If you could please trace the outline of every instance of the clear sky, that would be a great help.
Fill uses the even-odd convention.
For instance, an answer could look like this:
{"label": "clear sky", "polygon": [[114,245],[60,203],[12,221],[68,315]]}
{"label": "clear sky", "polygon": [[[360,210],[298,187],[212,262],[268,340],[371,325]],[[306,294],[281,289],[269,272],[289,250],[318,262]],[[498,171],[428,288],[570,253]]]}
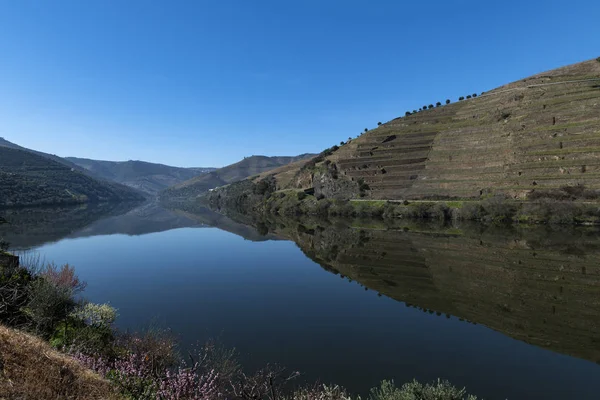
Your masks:
{"label": "clear sky", "polygon": [[485,90],[549,69],[600,56],[600,1],[540,1],[456,1],[250,0],[169,0],[0,0],[0,136],[26,147],[59,155],[114,160],[136,159],[182,166],[223,166],[252,154],[287,155],[320,151],[358,133],[422,105]]}

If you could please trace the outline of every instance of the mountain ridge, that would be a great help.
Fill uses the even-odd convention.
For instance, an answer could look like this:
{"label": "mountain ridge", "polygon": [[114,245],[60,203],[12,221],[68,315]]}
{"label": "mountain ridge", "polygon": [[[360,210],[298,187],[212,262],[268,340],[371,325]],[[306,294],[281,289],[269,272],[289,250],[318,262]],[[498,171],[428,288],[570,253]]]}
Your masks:
{"label": "mountain ridge", "polygon": [[66,157],[67,160],[104,179],[120,183],[147,193],[151,195],[155,195],[162,190],[200,175],[215,170],[215,168],[205,167],[194,167],[190,168],[176,167],[163,164],[137,160],[119,161],[110,161],[73,157]]}
{"label": "mountain ridge", "polygon": [[314,154],[307,153],[296,156],[251,156],[232,164],[184,182],[164,190],[161,194],[161,199],[188,198],[193,198],[217,187],[225,185],[262,173],[296,162],[308,159],[314,157]]}

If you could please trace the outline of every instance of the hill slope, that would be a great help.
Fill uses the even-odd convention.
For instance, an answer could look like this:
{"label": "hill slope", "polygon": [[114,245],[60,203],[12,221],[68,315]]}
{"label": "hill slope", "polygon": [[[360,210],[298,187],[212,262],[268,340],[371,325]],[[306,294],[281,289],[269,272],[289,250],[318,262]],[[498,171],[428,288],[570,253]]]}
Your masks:
{"label": "hill slope", "polygon": [[61,163],[56,162],[28,151],[14,149],[0,146],[0,207],[49,205],[62,204],[72,204],[92,202],[136,200],[144,200],[143,196],[137,192],[121,185],[98,181]]}
{"label": "hill slope", "polygon": [[108,381],[103,379],[71,358],[52,349],[49,345],[38,338],[0,325],[0,357],[2,364],[0,371],[0,397],[9,399],[119,399]]}
{"label": "hill slope", "polygon": [[[552,190],[567,185],[585,184],[589,189],[600,189],[600,61],[591,60],[536,75],[498,88],[476,97],[419,112],[387,122],[323,157],[320,163],[300,168],[294,173],[276,174],[277,188],[313,188],[327,197],[359,197],[359,183],[365,182],[369,189],[361,196],[374,199],[477,198],[500,192],[515,198],[524,198],[533,190],[547,189]],[[341,187],[355,189],[342,191]]]}
{"label": "hill slope", "polygon": [[155,195],[160,191],[166,188],[193,178],[204,173],[216,170],[213,168],[182,168],[141,161],[127,161],[123,162],[103,161],[72,157],[68,157],[65,159],[104,179],[117,182],[137,189],[149,194]]}
{"label": "hill slope", "polygon": [[89,175],[95,178],[99,179],[102,177],[92,174],[94,173],[88,173],[85,169],[66,159],[55,155],[34,150],[20,146],[5,139],[0,136],[0,147],[5,147],[18,150],[29,152],[42,157],[56,162],[79,171],[84,172]]}
{"label": "hill slope", "polygon": [[295,157],[289,157],[285,156],[281,157],[254,156],[248,157],[241,161],[197,177],[167,189],[160,196],[165,199],[188,199],[193,198],[213,188],[235,182],[251,176],[256,175],[295,162],[308,159],[315,155],[309,154],[303,154]]}

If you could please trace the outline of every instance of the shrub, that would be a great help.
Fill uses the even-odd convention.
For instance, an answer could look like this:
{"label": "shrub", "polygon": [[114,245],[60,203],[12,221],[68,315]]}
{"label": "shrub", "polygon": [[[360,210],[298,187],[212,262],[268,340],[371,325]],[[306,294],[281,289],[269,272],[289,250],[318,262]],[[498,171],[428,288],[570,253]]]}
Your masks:
{"label": "shrub", "polygon": [[90,326],[103,327],[111,327],[117,317],[117,310],[108,304],[103,304],[87,303],[72,313],[73,317],[81,320]]}
{"label": "shrub", "polygon": [[71,296],[81,293],[87,285],[86,282],[80,281],[75,273],[75,269],[68,264],[58,267],[52,263],[48,263],[39,273],[40,276],[56,286],[70,291]]}
{"label": "shrub", "polygon": [[67,349],[71,352],[79,352],[85,354],[99,355],[105,357],[109,357],[114,355],[114,350],[113,343],[115,339],[111,325],[87,325],[83,320],[71,317],[59,323],[50,339],[50,344],[54,347],[60,349]]}
{"label": "shrub", "polygon": [[345,144],[342,140],[340,143],[340,146],[343,146]]}
{"label": "shrub", "polygon": [[429,213],[428,217],[431,218],[435,219],[442,220],[450,219],[451,215],[449,207],[444,203],[436,203],[429,209],[428,213]]}
{"label": "shrub", "polygon": [[485,212],[490,219],[495,222],[506,222],[512,220],[516,212],[516,208],[514,204],[506,200],[507,199],[503,196],[498,195],[487,199],[482,202],[482,207]]}
{"label": "shrub", "polygon": [[412,114],[413,112],[413,114],[417,113],[417,110],[413,110]]}
{"label": "shrub", "polygon": [[599,57],[595,59],[597,60],[596,61],[600,62],[600,57]]}
{"label": "shrub", "polygon": [[321,216],[326,216],[328,215],[328,211],[331,205],[332,204],[328,201],[324,199],[323,199],[318,202],[314,212],[315,212],[316,215]]}
{"label": "shrub", "polygon": [[405,208],[405,214],[408,218],[421,219],[428,218],[430,210],[431,204],[427,203],[419,202],[409,206]]}
{"label": "shrub", "polygon": [[319,193],[316,195],[316,199],[319,200],[321,200],[325,198],[325,195],[323,193]]}
{"label": "shrub", "polygon": [[535,221],[541,221],[553,224],[571,224],[583,215],[583,210],[580,204],[569,201],[561,201],[547,198],[543,198],[536,201],[525,204],[519,213],[520,219],[529,219]]}
{"label": "shrub", "polygon": [[35,279],[28,287],[28,294],[29,300],[24,310],[25,314],[30,318],[32,325],[32,329],[41,336],[48,337],[52,334],[59,323],[64,321],[75,308],[76,304],[72,297],[73,293],[69,288],[62,286],[58,286],[45,279]]}
{"label": "shrub", "polygon": [[365,128],[364,131],[365,133],[368,132],[368,128]]}
{"label": "shrub", "polygon": [[471,202],[465,202],[462,206],[458,211],[458,218],[464,220],[481,220],[485,214],[485,212],[482,207],[479,203]]}
{"label": "shrub", "polygon": [[406,110],[405,116],[410,116],[411,114],[411,112],[407,111]]}
{"label": "shrub", "polygon": [[467,95],[466,98],[469,99],[471,98],[471,95]]}
{"label": "shrub", "polygon": [[295,391],[291,396],[283,398],[285,400],[352,400],[351,396],[347,393],[346,389],[340,386],[314,385],[314,386],[302,388]]}
{"label": "shrub", "polygon": [[425,104],[422,108],[423,110],[427,110],[428,106],[426,105]]}
{"label": "shrub", "polygon": [[386,204],[383,209],[382,216],[385,219],[392,219],[396,217],[397,209],[397,207],[392,203],[386,203]]}
{"label": "shrub", "polygon": [[442,381],[438,379],[439,381],[424,385],[416,381],[404,384],[401,388],[396,387],[393,381],[388,381],[384,380],[379,387],[371,389],[369,399],[372,400],[460,400],[464,399],[469,400],[477,400],[476,396],[467,394],[466,389],[459,389],[453,386],[447,381]]}
{"label": "shrub", "polygon": [[30,293],[28,287],[34,278],[30,272],[16,263],[11,263],[0,268],[0,322],[12,326],[18,326],[24,324],[27,320],[26,316],[23,314],[22,310],[28,302]]}
{"label": "shrub", "polygon": [[443,104],[441,102],[437,102],[436,105],[436,107],[439,107]]}
{"label": "shrub", "polygon": [[[254,194],[261,195],[267,195],[273,192],[275,188],[274,187],[270,181],[266,179],[263,179],[256,184],[253,189]],[[309,163],[305,164],[305,166],[311,162],[309,160]]]}
{"label": "shrub", "polygon": [[433,104],[431,104],[427,107],[430,109],[434,108]]}
{"label": "shrub", "polygon": [[446,105],[451,103],[451,101],[452,100],[448,99],[445,101]]}
{"label": "shrub", "polygon": [[464,98],[463,96],[459,97],[458,101],[459,100],[460,101],[464,100]]}
{"label": "shrub", "polygon": [[341,200],[335,200],[329,209],[329,215],[334,216],[343,216],[347,217],[355,215],[355,209],[350,202]]}
{"label": "shrub", "polygon": [[301,191],[297,192],[297,199],[301,201],[304,200],[307,196],[307,195],[304,191]]}
{"label": "shrub", "polygon": [[380,122],[377,123],[378,127],[379,126],[383,124]]}
{"label": "shrub", "polygon": [[477,97],[477,94],[475,93],[473,94],[472,95],[473,98]]}

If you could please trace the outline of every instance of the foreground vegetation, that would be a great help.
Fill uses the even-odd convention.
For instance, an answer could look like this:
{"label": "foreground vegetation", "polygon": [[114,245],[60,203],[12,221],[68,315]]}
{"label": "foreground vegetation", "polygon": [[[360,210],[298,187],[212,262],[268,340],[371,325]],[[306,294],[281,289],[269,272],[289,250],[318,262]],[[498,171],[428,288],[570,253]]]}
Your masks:
{"label": "foreground vegetation", "polygon": [[[321,399],[325,400],[360,399],[338,386],[319,385],[297,386],[294,380],[301,374],[271,364],[251,373],[245,371],[237,361],[235,350],[225,348],[215,342],[204,344],[197,352],[188,354],[185,360],[179,354],[173,337],[166,330],[152,329],[133,335],[120,333],[112,326],[118,314],[109,304],[93,304],[81,299],[80,294],[86,287],[69,264],[59,267],[52,264],[43,264],[34,258],[25,259],[22,263],[15,257],[3,252],[0,259],[0,322],[5,326],[0,326],[0,392],[11,398],[53,399],[57,398],[138,399],[244,399],[248,400],[269,399]],[[375,400],[452,399],[477,399],[445,381],[439,381],[424,385],[415,381],[397,388],[392,381],[383,381],[380,386],[371,390],[369,398]]]}

